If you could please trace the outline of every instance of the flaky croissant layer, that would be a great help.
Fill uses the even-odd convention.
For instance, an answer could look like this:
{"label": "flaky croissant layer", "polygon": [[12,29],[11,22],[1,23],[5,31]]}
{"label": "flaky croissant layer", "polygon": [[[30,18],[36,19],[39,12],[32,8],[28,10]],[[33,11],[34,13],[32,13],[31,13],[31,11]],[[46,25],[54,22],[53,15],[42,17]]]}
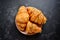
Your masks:
{"label": "flaky croissant layer", "polygon": [[37,9],[37,8],[32,7],[28,6],[30,7],[21,6],[18,11],[16,17],[15,21],[18,29],[19,31],[26,32],[28,34],[35,34],[40,32],[41,34],[42,30],[42,25],[46,23],[47,19],[43,14],[42,11]]}

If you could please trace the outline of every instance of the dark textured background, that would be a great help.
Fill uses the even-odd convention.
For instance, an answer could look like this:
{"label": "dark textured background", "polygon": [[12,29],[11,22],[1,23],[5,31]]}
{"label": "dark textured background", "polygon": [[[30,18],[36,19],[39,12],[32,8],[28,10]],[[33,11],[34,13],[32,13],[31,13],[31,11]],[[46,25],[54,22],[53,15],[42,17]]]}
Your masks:
{"label": "dark textured background", "polygon": [[[59,34],[60,26],[60,17],[59,19],[60,15],[59,12],[60,14],[60,0],[3,0],[5,1],[1,0],[0,1],[0,40],[59,40],[59,36],[60,32]],[[46,24],[43,26],[43,30],[41,34],[39,34],[31,36],[27,36],[20,33],[16,28],[16,26],[14,22],[15,16],[18,10],[18,9],[21,5],[30,6],[32,6],[42,10],[43,11],[45,16],[46,16],[48,20]]]}

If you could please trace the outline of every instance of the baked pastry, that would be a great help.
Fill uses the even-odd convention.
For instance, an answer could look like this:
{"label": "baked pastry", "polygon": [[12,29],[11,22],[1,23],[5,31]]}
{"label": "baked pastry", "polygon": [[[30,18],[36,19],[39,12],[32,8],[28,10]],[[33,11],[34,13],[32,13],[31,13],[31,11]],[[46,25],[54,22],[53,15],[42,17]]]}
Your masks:
{"label": "baked pastry", "polygon": [[25,28],[27,23],[29,20],[29,15],[25,7],[23,6],[21,6],[18,11],[17,15],[16,16],[15,22],[16,22],[17,27],[19,27],[21,31],[24,31]]}
{"label": "baked pastry", "polygon": [[38,8],[31,7],[27,7],[28,13],[30,16],[30,21],[40,24],[45,24],[47,19],[46,18],[43,14],[42,11],[37,9]]}
{"label": "baked pastry", "polygon": [[37,9],[37,8],[32,7],[28,6],[30,7],[21,6],[18,11],[16,17],[15,21],[17,29],[24,34],[31,35],[33,35],[37,33],[41,33],[42,31],[42,25],[46,23],[47,19],[43,14],[42,11]]}
{"label": "baked pastry", "polygon": [[40,27],[33,23],[29,21],[27,24],[26,31],[26,33],[31,35],[34,34],[38,33],[42,31],[41,27]]}

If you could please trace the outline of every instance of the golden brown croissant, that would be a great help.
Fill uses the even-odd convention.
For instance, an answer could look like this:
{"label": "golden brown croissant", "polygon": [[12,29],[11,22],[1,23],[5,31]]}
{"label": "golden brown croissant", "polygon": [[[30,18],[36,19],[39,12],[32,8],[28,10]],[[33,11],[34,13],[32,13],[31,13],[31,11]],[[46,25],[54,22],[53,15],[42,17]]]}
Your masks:
{"label": "golden brown croissant", "polygon": [[42,13],[42,11],[37,9],[33,7],[27,7],[28,13],[29,14],[31,19],[30,20],[30,21],[40,24],[45,24],[47,19],[46,18]]}
{"label": "golden brown croissant", "polygon": [[[26,24],[29,20],[29,16],[27,11],[25,7],[23,6],[22,5],[19,9],[19,10],[16,16],[16,22],[17,26],[21,29],[20,30],[24,31],[24,30],[26,26]],[[19,22],[19,26],[18,24]]]}
{"label": "golden brown croissant", "polygon": [[27,34],[34,34],[38,33],[42,31],[42,29],[35,24],[30,22],[30,20],[27,24],[26,31]]}

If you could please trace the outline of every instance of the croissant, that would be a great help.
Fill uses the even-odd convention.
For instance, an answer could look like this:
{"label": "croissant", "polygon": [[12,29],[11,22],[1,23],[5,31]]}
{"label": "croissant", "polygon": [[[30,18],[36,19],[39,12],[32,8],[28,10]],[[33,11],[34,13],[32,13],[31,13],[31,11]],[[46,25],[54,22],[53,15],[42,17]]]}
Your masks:
{"label": "croissant", "polygon": [[30,16],[30,21],[40,24],[45,24],[47,19],[46,18],[42,13],[43,12],[33,7],[27,7],[28,13]]}
{"label": "croissant", "polygon": [[30,22],[30,20],[27,24],[26,31],[27,34],[34,34],[38,33],[42,31],[42,29],[35,24]]}
{"label": "croissant", "polygon": [[[18,11],[17,15],[16,16],[16,21],[17,27],[21,28],[19,29],[23,31],[24,31],[24,30],[26,26],[26,24],[29,20],[29,16],[27,11],[25,7],[23,6],[21,6]],[[19,25],[18,24],[19,22]]]}

